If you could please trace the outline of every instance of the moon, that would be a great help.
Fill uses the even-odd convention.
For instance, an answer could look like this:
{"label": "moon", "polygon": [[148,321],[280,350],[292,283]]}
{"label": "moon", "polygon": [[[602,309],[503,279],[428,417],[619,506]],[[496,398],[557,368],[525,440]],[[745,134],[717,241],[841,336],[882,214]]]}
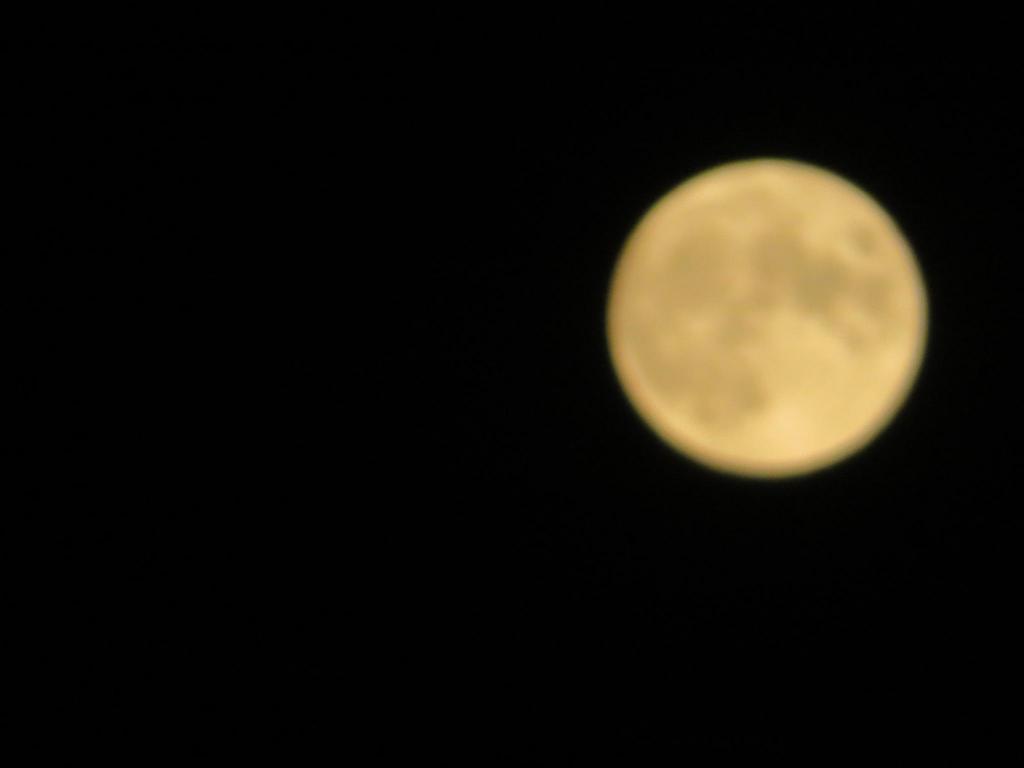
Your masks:
{"label": "moon", "polygon": [[830,171],[798,161],[766,158],[729,163],[700,173],[671,190],[648,210],[627,238],[614,269],[607,306],[607,336],[612,364],[627,398],[645,423],[672,448],[702,465],[727,473],[760,478],[777,478],[810,473],[836,463],[861,450],[885,428],[904,403],[917,376],[925,351],[928,317],[926,290],[913,250],[891,217],[865,191]]}

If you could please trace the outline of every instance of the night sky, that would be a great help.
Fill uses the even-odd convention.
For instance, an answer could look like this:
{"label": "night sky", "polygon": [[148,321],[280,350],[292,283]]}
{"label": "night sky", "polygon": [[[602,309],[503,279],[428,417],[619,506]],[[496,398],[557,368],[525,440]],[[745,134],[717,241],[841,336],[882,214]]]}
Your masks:
{"label": "night sky", "polygon": [[[62,154],[50,188],[81,205],[44,243],[59,255],[45,323],[56,341],[46,348],[70,469],[41,488],[68,492],[52,522],[70,577],[55,579],[78,640],[70,666],[116,687],[125,717],[141,718],[136,704],[163,690],[168,721],[206,733],[218,716],[242,729],[257,717],[326,733],[369,732],[380,749],[420,744],[421,734],[480,756],[574,750],[635,755],[667,743],[723,749],[772,743],[783,720],[846,747],[897,734],[936,742],[953,720],[1017,688],[1021,562],[1019,336],[1021,318],[1019,69],[1003,44],[983,34],[967,49],[915,39],[914,48],[805,34],[765,47],[765,29],[724,27],[686,38],[685,53],[559,45],[418,42],[391,57],[356,48],[258,46],[244,53],[167,41],[144,52],[109,49],[56,74],[68,109],[42,133]],[[719,475],[676,455],[642,424],[620,392],[606,350],[604,316],[611,269],[627,234],[649,205],[682,180],[718,163],[759,156],[787,157],[820,165],[858,183],[890,212],[916,251],[930,298],[929,342],[921,374],[904,410],[866,451],[813,476],[764,482]]]}

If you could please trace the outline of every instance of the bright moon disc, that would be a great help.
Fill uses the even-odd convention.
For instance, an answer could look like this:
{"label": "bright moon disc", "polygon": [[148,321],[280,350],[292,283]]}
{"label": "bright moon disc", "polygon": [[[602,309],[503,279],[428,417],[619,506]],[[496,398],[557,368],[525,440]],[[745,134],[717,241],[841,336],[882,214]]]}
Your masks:
{"label": "bright moon disc", "polygon": [[726,164],[697,175],[668,193],[647,212],[628,238],[614,271],[607,311],[608,338],[613,365],[628,398],[644,420],[668,444],[698,462],[721,471],[760,477],[781,477],[807,473],[835,463],[862,448],[884,428],[903,403],[919,371],[927,332],[927,298],[914,253],[892,219],[872,198],[851,183],[823,169],[789,160],[761,159]]}

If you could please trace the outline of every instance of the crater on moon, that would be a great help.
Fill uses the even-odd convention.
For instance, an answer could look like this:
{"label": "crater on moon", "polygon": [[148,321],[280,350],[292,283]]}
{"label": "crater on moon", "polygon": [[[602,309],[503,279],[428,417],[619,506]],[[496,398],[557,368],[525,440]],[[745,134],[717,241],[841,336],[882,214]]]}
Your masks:
{"label": "crater on moon", "polygon": [[650,208],[628,239],[614,272],[608,308],[608,337],[613,362],[626,394],[646,422],[669,444],[698,461],[722,470],[764,476],[799,474],[833,463],[862,447],[884,427],[905,398],[920,366],[926,330],[926,297],[911,248],[888,215],[865,192],[830,172],[790,160],[754,160],[717,167],[682,184]]}

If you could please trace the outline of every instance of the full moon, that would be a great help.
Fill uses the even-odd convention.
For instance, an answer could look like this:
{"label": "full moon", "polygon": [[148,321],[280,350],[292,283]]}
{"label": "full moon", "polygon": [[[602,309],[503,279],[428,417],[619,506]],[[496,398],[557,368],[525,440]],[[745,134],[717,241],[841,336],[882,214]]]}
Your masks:
{"label": "full moon", "polygon": [[612,363],[627,398],[647,425],[670,446],[698,463],[726,473],[766,478],[800,475],[830,466],[862,449],[884,429],[906,400],[922,362],[927,332],[927,296],[913,250],[890,216],[865,191],[827,170],[791,160],[757,159],[719,166],[687,180],[656,202],[629,234],[614,270],[607,307],[607,334]]}

